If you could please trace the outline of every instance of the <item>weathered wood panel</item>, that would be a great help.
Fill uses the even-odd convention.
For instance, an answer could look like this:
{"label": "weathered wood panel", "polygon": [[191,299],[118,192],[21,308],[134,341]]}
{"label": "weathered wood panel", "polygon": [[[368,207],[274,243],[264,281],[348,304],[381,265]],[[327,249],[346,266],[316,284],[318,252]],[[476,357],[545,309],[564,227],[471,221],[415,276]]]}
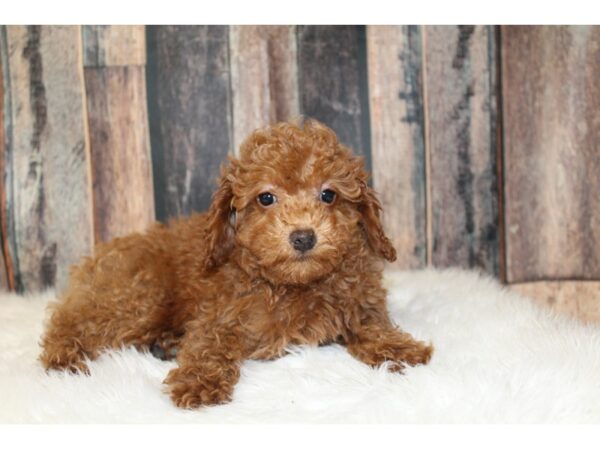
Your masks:
{"label": "weathered wood panel", "polygon": [[255,129],[275,122],[289,120],[299,115],[296,34],[294,26],[230,26],[230,45],[233,127],[234,152],[238,153],[241,142]]}
{"label": "weathered wood panel", "polygon": [[[5,160],[6,145],[5,136],[5,123],[4,119],[5,113],[5,98],[4,85],[5,67],[4,56],[2,53],[0,56],[0,290],[8,290],[14,288],[14,280],[9,271],[11,256],[8,248],[7,237],[6,202],[6,196],[5,181],[6,183],[5,169],[6,165]],[[5,38],[5,27],[0,25],[0,49],[2,48]]]}
{"label": "weathered wood panel", "polygon": [[504,108],[506,228],[508,280],[512,282],[546,279],[600,279],[600,26],[551,27],[511,27],[502,27],[502,60]]}
{"label": "weathered wood panel", "polygon": [[146,51],[145,28],[143,25],[126,26],[124,25],[87,25],[82,27],[84,66],[89,67],[124,66],[131,65],[145,65],[146,61]]}
{"label": "weathered wood panel", "polygon": [[520,283],[509,285],[510,289],[534,300],[539,304],[550,308],[558,313],[567,314],[588,323],[600,324],[600,282],[596,281],[541,281],[539,282]]}
{"label": "weathered wood panel", "polygon": [[494,29],[490,26],[425,26],[425,80],[429,161],[430,223],[430,248],[431,262],[436,266],[478,267],[494,275],[500,274],[497,160],[496,111],[496,46]]}
{"label": "weathered wood panel", "polygon": [[353,150],[355,154],[364,155],[366,167],[370,170],[371,166],[368,90],[366,54],[366,30],[364,26],[299,26],[297,35],[298,45],[298,60],[300,99],[300,110],[305,116],[317,119],[325,123],[335,131],[342,142]]}
{"label": "weathered wood panel", "polygon": [[417,26],[367,26],[368,70],[372,150],[373,183],[384,208],[383,223],[398,253],[398,258],[394,265],[399,268],[410,269],[424,267],[427,261],[425,175],[424,124],[422,78],[421,29]]}
{"label": "weathered wood panel", "polygon": [[7,201],[11,245],[15,264],[17,288],[31,290],[41,289],[56,283],[59,289],[65,285],[69,266],[82,256],[91,252],[93,238],[89,146],[86,138],[80,28],[75,26],[7,26],[3,49],[7,60],[8,83],[5,87],[10,94],[10,121],[7,154],[7,171],[11,172],[12,196]]}
{"label": "weathered wood panel", "polygon": [[151,160],[147,122],[145,73],[143,66],[125,67],[85,68],[85,75],[93,181],[94,203],[94,220],[96,241],[104,241],[136,231],[143,231],[155,220]]}
{"label": "weathered wood panel", "polygon": [[178,215],[206,209],[216,185],[215,181],[221,163],[232,148],[231,130],[228,26],[148,26],[147,31],[148,52],[147,85],[157,218],[161,220]]}

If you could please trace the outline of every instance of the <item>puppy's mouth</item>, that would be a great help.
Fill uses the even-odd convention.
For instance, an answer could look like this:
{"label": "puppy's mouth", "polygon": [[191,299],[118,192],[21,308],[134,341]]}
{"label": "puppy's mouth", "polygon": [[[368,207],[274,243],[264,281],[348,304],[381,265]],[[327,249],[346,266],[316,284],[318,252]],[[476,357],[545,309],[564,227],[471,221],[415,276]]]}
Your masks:
{"label": "puppy's mouth", "polygon": [[313,260],[314,258],[314,252],[310,251],[309,252],[297,253],[294,255],[293,260],[294,262],[298,262],[302,263],[303,262],[309,262]]}

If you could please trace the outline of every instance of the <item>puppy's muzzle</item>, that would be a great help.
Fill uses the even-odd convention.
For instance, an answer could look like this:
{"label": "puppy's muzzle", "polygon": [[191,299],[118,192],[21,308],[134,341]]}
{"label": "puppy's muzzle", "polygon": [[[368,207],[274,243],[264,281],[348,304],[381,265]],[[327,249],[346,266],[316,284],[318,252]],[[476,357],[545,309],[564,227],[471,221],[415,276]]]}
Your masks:
{"label": "puppy's muzzle", "polygon": [[291,233],[289,237],[290,242],[294,249],[300,252],[305,252],[311,249],[315,246],[317,239],[315,233],[311,228],[307,230],[296,230]]}

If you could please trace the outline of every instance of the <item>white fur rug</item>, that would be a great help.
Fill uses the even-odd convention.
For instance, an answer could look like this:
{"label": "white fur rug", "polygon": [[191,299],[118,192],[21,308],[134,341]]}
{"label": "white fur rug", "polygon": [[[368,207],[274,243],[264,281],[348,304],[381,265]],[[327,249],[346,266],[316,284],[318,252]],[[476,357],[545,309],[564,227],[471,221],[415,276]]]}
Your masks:
{"label": "white fur rug", "polygon": [[388,274],[389,310],[395,322],[418,338],[432,342],[436,348],[431,364],[407,369],[404,375],[369,368],[348,355],[343,347],[293,348],[288,356],[272,362],[246,361],[232,403],[193,411],[177,410],[162,391],[161,382],[174,363],[163,362],[130,349],[108,353],[90,365],[92,376],[45,373],[36,359],[45,306],[51,294],[23,297],[0,294],[0,423],[229,423],[317,422],[374,423],[600,423],[600,327],[586,326],[538,308],[530,301],[503,289],[494,281],[471,272],[426,270]]}

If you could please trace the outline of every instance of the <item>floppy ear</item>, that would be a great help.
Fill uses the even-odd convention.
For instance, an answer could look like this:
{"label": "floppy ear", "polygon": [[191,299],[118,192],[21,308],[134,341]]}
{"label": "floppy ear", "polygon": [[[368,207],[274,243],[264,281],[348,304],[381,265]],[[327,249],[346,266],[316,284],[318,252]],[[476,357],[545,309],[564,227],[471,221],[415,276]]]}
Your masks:
{"label": "floppy ear", "polygon": [[219,182],[219,186],[216,192],[213,194],[211,204],[208,211],[207,234],[207,258],[205,264],[205,269],[209,270],[218,266],[225,262],[234,246],[234,236],[235,210],[232,205],[233,195],[230,178],[230,172],[227,168],[223,168]]}
{"label": "floppy ear", "polygon": [[381,205],[374,192],[365,182],[361,182],[361,194],[358,207],[362,217],[361,225],[366,233],[369,244],[376,253],[391,262],[396,260],[396,251],[388,237],[385,234],[380,219],[380,213],[382,209]]}

